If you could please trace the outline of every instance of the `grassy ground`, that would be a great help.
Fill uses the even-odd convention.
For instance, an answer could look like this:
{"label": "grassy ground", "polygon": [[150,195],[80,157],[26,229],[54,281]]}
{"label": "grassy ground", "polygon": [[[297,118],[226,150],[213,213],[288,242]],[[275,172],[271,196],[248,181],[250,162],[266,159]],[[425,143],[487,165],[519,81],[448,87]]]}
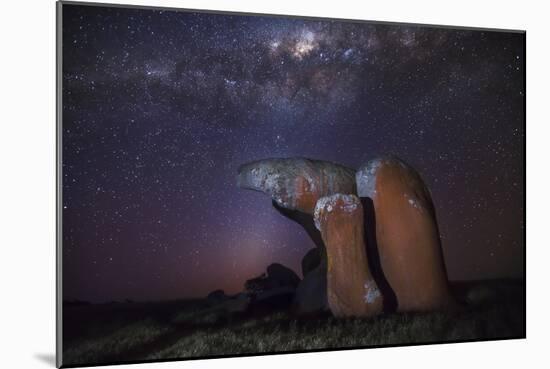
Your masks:
{"label": "grassy ground", "polygon": [[337,319],[329,315],[296,316],[287,311],[264,311],[237,315],[219,314],[209,309],[207,302],[203,300],[154,303],[127,303],[73,306],[65,308],[63,365],[80,365],[92,363],[110,363],[126,361],[185,358],[226,355],[263,353],[404,344],[525,337],[525,303],[522,282],[493,283],[455,285],[458,298],[464,302],[463,308],[449,312],[387,314],[372,318]]}

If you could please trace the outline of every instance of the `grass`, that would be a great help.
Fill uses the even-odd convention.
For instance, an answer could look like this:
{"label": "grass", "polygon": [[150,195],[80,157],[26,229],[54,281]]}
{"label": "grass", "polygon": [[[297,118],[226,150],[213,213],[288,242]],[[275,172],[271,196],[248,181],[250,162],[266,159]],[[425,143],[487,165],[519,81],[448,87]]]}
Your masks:
{"label": "grass", "polygon": [[393,313],[370,318],[337,319],[329,315],[305,316],[296,316],[287,311],[265,312],[261,314],[242,314],[237,316],[217,314],[208,308],[205,301],[190,301],[163,303],[137,303],[70,307],[68,314],[74,319],[80,317],[78,328],[67,337],[63,358],[64,365],[81,365],[93,363],[111,363],[123,361],[155,360],[227,355],[281,352],[423,343],[447,342],[525,337],[525,315],[523,289],[512,293],[502,293],[503,289],[499,288],[481,301],[467,305],[457,311],[422,313]]}

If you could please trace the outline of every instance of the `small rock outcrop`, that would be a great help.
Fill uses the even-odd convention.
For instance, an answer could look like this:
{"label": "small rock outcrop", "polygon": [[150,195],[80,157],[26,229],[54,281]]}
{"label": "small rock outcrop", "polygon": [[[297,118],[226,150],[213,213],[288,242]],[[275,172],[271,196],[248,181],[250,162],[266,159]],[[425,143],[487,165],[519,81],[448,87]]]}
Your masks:
{"label": "small rock outcrop", "polygon": [[287,287],[296,288],[300,281],[300,279],[296,273],[293,270],[278,263],[272,263],[267,268],[267,277],[271,280],[274,287]]}
{"label": "small rock outcrop", "polygon": [[363,209],[359,198],[353,195],[335,194],[318,200],[315,210],[315,224],[320,230],[326,247],[327,257],[327,292],[328,304],[332,313],[337,317],[356,316],[370,316],[380,314],[383,309],[383,297],[369,269],[368,260],[365,246]]}
{"label": "small rock outcrop", "polygon": [[255,278],[245,281],[245,289],[250,293],[257,294],[280,288],[286,288],[295,289],[300,282],[300,278],[298,276],[293,270],[278,263],[273,263],[267,267],[267,272]]}
{"label": "small rock outcrop", "polygon": [[220,289],[210,292],[207,297],[208,302],[213,303],[218,303],[224,301],[228,299],[228,297],[223,290]]}
{"label": "small rock outcrop", "polygon": [[381,269],[397,300],[397,311],[422,311],[442,308],[453,304],[449,289],[435,213],[430,193],[420,176],[414,169],[395,157],[374,159],[359,170],[356,175],[358,194],[361,198],[366,198],[372,201],[375,223],[375,235],[368,237],[374,239],[379,256]]}
{"label": "small rock outcrop", "polygon": [[267,267],[267,272],[255,278],[245,281],[245,289],[251,298],[251,309],[255,311],[259,309],[282,309],[290,307],[294,299],[296,289],[300,282],[300,278],[293,270],[278,263],[273,263]]}

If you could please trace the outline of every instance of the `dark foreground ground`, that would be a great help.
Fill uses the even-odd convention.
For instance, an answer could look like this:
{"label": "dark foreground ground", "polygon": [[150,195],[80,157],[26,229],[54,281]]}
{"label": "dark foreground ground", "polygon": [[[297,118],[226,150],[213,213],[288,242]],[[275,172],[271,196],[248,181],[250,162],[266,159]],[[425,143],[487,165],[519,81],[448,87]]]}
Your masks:
{"label": "dark foreground ground", "polygon": [[228,313],[212,308],[213,304],[205,300],[193,300],[147,303],[128,302],[96,305],[84,304],[68,304],[64,306],[64,333],[63,366],[166,359],[191,358],[225,355],[265,353],[390,345],[512,338],[525,337],[525,302],[523,281],[486,281],[453,284],[453,288],[458,299],[463,302],[463,308],[448,312],[386,314],[373,318],[337,319],[329,315],[297,316],[286,310],[258,309],[241,313]]}

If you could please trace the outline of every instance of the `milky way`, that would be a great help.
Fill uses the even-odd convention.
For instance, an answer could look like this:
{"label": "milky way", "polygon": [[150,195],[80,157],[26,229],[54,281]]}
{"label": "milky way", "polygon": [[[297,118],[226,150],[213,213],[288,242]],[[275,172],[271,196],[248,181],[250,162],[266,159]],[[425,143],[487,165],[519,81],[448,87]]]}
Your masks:
{"label": "milky way", "polygon": [[97,301],[130,299],[151,300],[201,296],[218,287],[232,293],[241,290],[245,280],[261,274],[271,262],[281,262],[300,273],[300,258],[314,246],[301,227],[276,212],[263,194],[237,189],[235,178],[238,166],[250,160],[272,157],[302,156],[336,162],[355,168],[382,154],[396,154],[419,170],[433,194],[450,280],[523,276],[524,188],[524,34],[517,33],[290,18],[199,13],[75,5],[63,5],[62,137],[63,219],[63,298]]}

